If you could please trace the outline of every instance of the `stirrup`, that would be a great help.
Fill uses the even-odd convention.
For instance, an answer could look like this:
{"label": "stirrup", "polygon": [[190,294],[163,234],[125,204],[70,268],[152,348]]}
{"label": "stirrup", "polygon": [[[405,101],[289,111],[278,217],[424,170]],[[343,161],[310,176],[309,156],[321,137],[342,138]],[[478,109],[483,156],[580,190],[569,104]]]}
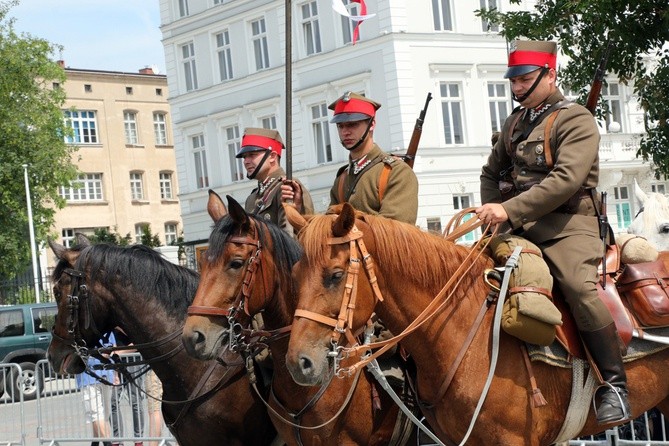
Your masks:
{"label": "stirrup", "polygon": [[[621,393],[626,392],[624,389],[616,387],[605,381],[601,387],[607,387],[604,393],[610,393],[609,390],[615,394],[621,409],[622,413],[621,417],[608,420],[601,420],[600,421],[596,403],[597,389],[593,395],[592,402],[596,420],[600,425],[604,425],[614,423],[620,423],[631,419],[631,410],[627,398],[627,394],[623,397]],[[599,404],[601,405],[604,401]]]}

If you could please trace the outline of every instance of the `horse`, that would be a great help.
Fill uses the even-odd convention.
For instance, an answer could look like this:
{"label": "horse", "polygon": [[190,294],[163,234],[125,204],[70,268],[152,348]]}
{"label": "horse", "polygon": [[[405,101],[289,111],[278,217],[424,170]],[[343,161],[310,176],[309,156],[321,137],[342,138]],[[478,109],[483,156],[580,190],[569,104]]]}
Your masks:
{"label": "horse", "polygon": [[270,348],[273,365],[271,396],[268,401],[271,418],[284,441],[291,445],[389,445],[399,410],[384,391],[379,392],[380,407],[373,404],[372,398],[377,391],[372,379],[365,372],[344,379],[328,378],[321,387],[305,388],[294,383],[285,366],[289,330],[296,304],[292,287],[291,268],[301,255],[301,248],[295,240],[277,226],[246,212],[235,200],[228,196],[228,208],[214,191],[210,191],[207,209],[215,225],[210,235],[208,248],[202,257],[201,281],[184,327],[183,340],[189,352],[201,359],[211,358],[220,347],[230,341],[230,327],[240,323],[247,328],[251,322],[251,316],[261,313],[265,330],[276,335],[266,336],[264,340]]}
{"label": "horse", "polygon": [[[500,334],[497,363],[487,395],[481,407],[477,407],[491,369],[493,312],[488,310],[490,288],[482,279],[485,270],[494,264],[484,252],[460,245],[410,225],[381,217],[358,213],[346,202],[336,214],[305,217],[287,207],[287,216],[299,237],[305,253],[292,271],[297,283],[298,302],[285,364],[296,381],[303,385],[313,385],[324,378],[332,367],[333,346],[337,333],[347,328],[356,329],[375,311],[393,333],[400,334],[411,325],[411,331],[406,333],[401,342],[416,364],[415,389],[424,415],[437,436],[445,442],[476,445],[535,446],[550,444],[557,440],[569,405],[573,371],[539,362],[533,363],[534,377],[548,404],[542,407],[532,403],[532,381],[523,364],[522,342],[504,332]],[[626,365],[633,418],[657,405],[664,414],[669,413],[669,382],[666,378],[666,369],[669,364],[669,349],[665,349]],[[345,293],[352,257],[358,257],[357,250],[364,251],[362,258],[373,265],[375,283],[360,279],[353,291]],[[590,413],[578,436],[593,434],[604,430]],[[356,292],[355,309],[344,313],[343,299]],[[322,320],[353,321],[337,325],[335,330]],[[446,287],[451,279],[459,285]]]}
{"label": "horse", "polygon": [[635,179],[635,197],[641,206],[633,221],[627,229],[628,233],[635,234],[643,237],[660,251],[665,251],[669,250],[669,201],[665,195],[658,193],[645,193],[639,186]]}
{"label": "horse", "polygon": [[47,357],[53,369],[63,374],[83,373],[85,368],[84,356],[92,353],[101,336],[116,327],[121,327],[163,383],[162,411],[165,422],[180,445],[224,444],[229,445],[271,445],[276,434],[263,404],[252,393],[243,366],[221,365],[215,360],[205,362],[196,360],[185,353],[180,337],[187,309],[195,293],[199,279],[197,272],[170,263],[155,251],[142,245],[123,247],[101,244],[93,245],[82,235],[77,235],[77,246],[71,249],[49,240],[51,248],[59,260],[53,274],[53,290],[59,308]]}

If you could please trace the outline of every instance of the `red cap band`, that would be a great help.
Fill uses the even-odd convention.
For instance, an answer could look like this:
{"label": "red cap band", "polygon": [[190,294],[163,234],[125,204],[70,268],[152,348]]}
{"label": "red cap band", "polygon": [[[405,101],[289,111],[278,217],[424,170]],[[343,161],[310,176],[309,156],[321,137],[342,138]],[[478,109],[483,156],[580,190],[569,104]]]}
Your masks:
{"label": "red cap band", "polygon": [[375,108],[373,104],[369,102],[354,98],[352,98],[348,101],[341,100],[336,103],[334,111],[334,115],[342,113],[360,113],[365,114],[371,117],[375,117]]}
{"label": "red cap band", "polygon": [[250,146],[260,147],[265,149],[270,150],[276,153],[280,156],[282,151],[283,145],[278,141],[274,139],[263,136],[257,135],[244,135],[241,143],[241,147]]}
{"label": "red cap band", "polygon": [[523,65],[532,65],[540,67],[556,68],[557,55],[545,52],[529,51],[517,50],[509,54],[508,67]]}

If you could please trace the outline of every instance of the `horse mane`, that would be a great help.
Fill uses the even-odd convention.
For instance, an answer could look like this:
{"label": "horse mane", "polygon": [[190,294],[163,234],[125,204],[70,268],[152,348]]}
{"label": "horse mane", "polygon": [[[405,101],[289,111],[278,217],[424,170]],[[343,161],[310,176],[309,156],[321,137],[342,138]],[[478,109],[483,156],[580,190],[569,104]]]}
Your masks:
{"label": "horse mane", "polygon": [[[400,277],[405,281],[417,284],[434,284],[438,291],[464,261],[471,249],[446,240],[440,235],[430,232],[426,232],[413,225],[380,216],[358,214],[357,218],[361,219],[369,225],[372,230],[377,248],[374,254],[376,264],[383,267],[386,277]],[[309,264],[324,263],[329,255],[329,246],[323,242],[332,236],[332,224],[337,215],[320,215],[314,217],[300,233],[300,241],[308,255]],[[482,256],[472,267],[471,271],[462,282],[461,289],[466,289],[474,285],[478,280],[490,261],[488,256]]]}
{"label": "horse mane", "polygon": [[[253,214],[248,214],[248,218],[253,221],[259,235],[258,236],[262,247],[270,246],[270,241],[273,248],[273,256],[282,280],[290,281],[291,270],[294,264],[299,260],[302,255],[302,246],[277,225]],[[224,251],[225,244],[230,236],[239,230],[239,224],[232,219],[229,214],[215,223],[214,227],[210,235],[208,248],[206,254],[210,261],[220,258]]]}
{"label": "horse mane", "polygon": [[[145,295],[150,295],[162,302],[168,312],[176,316],[182,317],[193,299],[199,282],[199,274],[193,270],[173,264],[167,260],[158,252],[144,245],[134,245],[122,247],[103,243],[89,246],[79,249],[81,253],[75,265],[76,269],[89,272],[91,282],[99,282],[109,284],[118,282]],[[62,260],[53,275],[59,270]]]}

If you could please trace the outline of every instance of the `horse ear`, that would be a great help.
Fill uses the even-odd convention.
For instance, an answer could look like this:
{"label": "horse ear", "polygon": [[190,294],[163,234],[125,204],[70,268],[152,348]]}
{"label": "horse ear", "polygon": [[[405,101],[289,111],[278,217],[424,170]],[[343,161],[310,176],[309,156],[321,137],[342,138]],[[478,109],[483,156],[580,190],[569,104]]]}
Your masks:
{"label": "horse ear", "polygon": [[230,195],[226,195],[230,217],[234,221],[240,225],[245,226],[249,226],[250,224],[249,218],[247,213],[243,207],[232,197]]}
{"label": "horse ear", "polygon": [[[81,252],[78,250],[74,251],[65,247],[65,246],[59,244],[49,238],[47,240],[52,250],[58,259],[67,261],[70,265],[74,265],[79,256]],[[81,244],[79,245],[83,246],[87,246],[91,244],[84,235],[84,239],[89,243],[85,245]]]}
{"label": "horse ear", "polygon": [[308,221],[296,208],[293,204],[283,203],[283,206],[286,217],[290,225],[294,228],[296,233],[297,233],[301,230],[307,225]]}
{"label": "horse ear", "polygon": [[221,198],[215,191],[210,189],[207,207],[207,211],[214,222],[216,222],[227,215],[228,213],[227,209]]}
{"label": "horse ear", "polygon": [[50,247],[55,255],[59,260],[64,258],[65,252],[68,250],[64,246],[54,241],[50,238],[48,238],[47,241]]}
{"label": "horse ear", "polygon": [[640,187],[637,182],[636,178],[634,179],[635,191],[635,195],[637,199],[642,205],[648,200],[648,196]]}
{"label": "horse ear", "polygon": [[340,237],[344,236],[350,232],[353,227],[355,223],[355,211],[353,207],[346,201],[342,206],[341,211],[339,215],[333,224],[332,228],[334,237]]}
{"label": "horse ear", "polygon": [[84,247],[90,246],[91,244],[90,240],[83,234],[81,233],[76,233],[76,237],[75,240],[77,245],[83,248]]}

